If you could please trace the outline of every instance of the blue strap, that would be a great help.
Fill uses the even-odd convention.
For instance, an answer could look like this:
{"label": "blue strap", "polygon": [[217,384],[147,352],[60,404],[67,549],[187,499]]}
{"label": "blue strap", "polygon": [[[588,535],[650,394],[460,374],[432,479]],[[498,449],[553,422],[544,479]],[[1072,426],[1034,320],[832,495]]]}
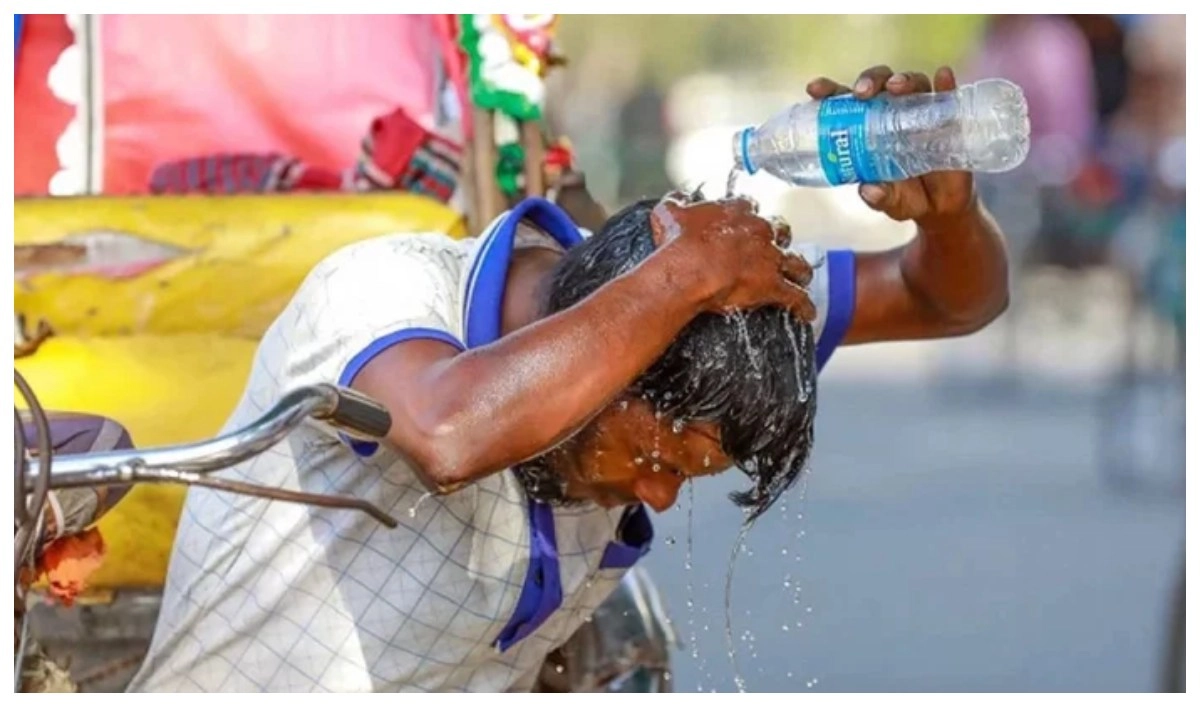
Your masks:
{"label": "blue strap", "polygon": [[818,342],[815,355],[819,371],[823,368],[843,340],[850,326],[855,309],[855,256],[852,250],[835,250],[826,253],[826,266],[828,274],[828,308],[825,324]]}
{"label": "blue strap", "polygon": [[653,525],[644,505],[639,504],[626,510],[618,527],[618,540],[608,543],[599,565],[600,569],[628,569],[649,552],[654,535]]}
{"label": "blue strap", "polygon": [[563,598],[553,510],[549,505],[530,499],[529,510],[531,527],[530,544],[530,564],[524,584],[512,617],[494,642],[495,647],[502,652],[527,637],[543,624],[562,604]]}
{"label": "blue strap", "polygon": [[486,237],[468,275],[468,284],[464,303],[465,343],[470,348],[484,346],[500,338],[501,310],[505,285],[518,225],[523,220],[528,219],[555,239],[559,244],[568,249],[582,242],[582,236],[568,215],[557,206],[547,200],[535,197],[526,199],[501,218]]}

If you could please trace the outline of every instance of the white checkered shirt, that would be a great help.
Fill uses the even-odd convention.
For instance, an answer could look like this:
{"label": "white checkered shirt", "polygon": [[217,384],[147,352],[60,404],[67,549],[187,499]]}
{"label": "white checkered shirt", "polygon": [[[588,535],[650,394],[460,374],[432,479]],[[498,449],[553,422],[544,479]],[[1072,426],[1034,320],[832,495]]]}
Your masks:
{"label": "white checkered shirt", "polygon": [[[499,691],[529,689],[546,654],[564,642],[616,585],[626,570],[599,568],[622,512],[589,506],[553,509],[562,605],[529,635],[501,652],[493,644],[512,617],[530,567],[532,531],[527,497],[511,472],[498,473],[448,497],[427,497],[409,465],[383,444],[369,457],[358,456],[327,427],[309,424],[266,453],[224,473],[226,478],[310,492],[346,494],[366,499],[394,515],[401,525],[391,531],[362,514],[238,496],[197,488],[189,491],[174,545],[160,615],[148,657],[129,687],[131,691]],[[421,327],[464,339],[463,307],[468,273],[487,238],[459,241],[438,234],[408,234],[371,239],[342,249],[318,265],[261,341],[245,392],[225,429],[241,427],[258,417],[291,388],[319,382],[337,382],[351,359],[391,332]],[[822,313],[826,288],[819,269],[812,293]]]}

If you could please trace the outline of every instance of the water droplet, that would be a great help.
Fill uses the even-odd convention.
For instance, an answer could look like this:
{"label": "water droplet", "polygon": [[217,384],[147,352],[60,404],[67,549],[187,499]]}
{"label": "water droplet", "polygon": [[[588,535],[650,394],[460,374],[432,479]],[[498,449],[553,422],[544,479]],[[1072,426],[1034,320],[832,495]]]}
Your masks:
{"label": "water droplet", "polygon": [[584,617],[584,622],[587,623],[591,623],[593,620],[593,616],[589,614]]}
{"label": "water droplet", "polygon": [[783,624],[782,626],[782,630],[786,632],[789,631],[789,628],[787,624]]}
{"label": "water droplet", "polygon": [[742,171],[739,165],[735,164],[731,170],[727,178],[726,191],[725,197],[728,199],[734,196],[737,180]]}
{"label": "water droplet", "polygon": [[791,678],[793,677],[793,672],[789,671],[786,673],[786,677]]}
{"label": "water droplet", "polygon": [[634,463],[637,465],[642,465],[644,462],[644,458],[643,458],[639,456],[634,459]]}
{"label": "water droplet", "polygon": [[629,400],[624,400],[620,401],[619,406],[620,410],[624,411],[628,409],[629,404]]}
{"label": "water droplet", "polygon": [[654,449],[651,453],[651,457],[655,459],[657,459],[660,457],[660,453],[658,449]]}
{"label": "water droplet", "polygon": [[656,463],[652,465],[652,470],[653,472],[657,472],[661,471],[661,466],[657,463]]}
{"label": "water droplet", "polygon": [[710,457],[707,453],[703,459],[703,464],[704,468],[709,468],[711,465],[711,459]]}
{"label": "water droplet", "polygon": [[811,688],[813,687],[813,685],[812,681],[806,681],[806,687]]}
{"label": "water droplet", "polygon": [[818,678],[813,678],[812,683],[814,685],[818,684],[819,681]]}
{"label": "water droplet", "polygon": [[668,536],[665,540],[666,545],[671,546],[675,545],[676,543],[676,539],[672,536]]}
{"label": "water droplet", "polygon": [[730,555],[725,584],[725,634],[727,651],[733,671],[735,682],[739,687],[739,691],[744,692],[744,682],[737,659],[735,645],[733,639],[732,612],[732,587],[736,561],[740,551],[746,551],[746,538],[754,523],[744,522],[735,541]]}
{"label": "water droplet", "polygon": [[415,518],[419,508],[425,500],[433,496],[432,492],[426,492],[420,496],[416,502],[408,511],[408,517]]}
{"label": "water droplet", "polygon": [[[804,374],[802,363],[805,370],[809,368],[805,358],[801,353],[801,348],[797,340],[790,314],[786,311],[782,313],[784,320],[784,327],[787,332],[793,355],[793,364],[795,379],[799,390],[798,397],[800,402],[805,402],[809,399],[811,382]],[[806,327],[803,332],[810,331]]]}
{"label": "water droplet", "polygon": [[670,671],[664,671],[664,679],[668,681],[671,680],[672,675],[671,675]]}
{"label": "water droplet", "polygon": [[812,611],[812,607],[810,606],[805,608],[805,612],[807,613],[811,613]]}
{"label": "water droplet", "polygon": [[703,671],[706,669],[706,661],[699,655],[697,636],[695,629],[695,619],[694,586],[692,574],[692,566],[694,515],[695,500],[694,495],[694,485],[689,480],[688,487],[687,529],[685,560],[684,566],[687,574],[686,583],[686,592],[688,611],[689,641],[692,647],[692,657],[697,660],[699,669]]}
{"label": "water droplet", "polygon": [[675,434],[679,434],[683,431],[684,425],[684,421],[677,419],[672,423],[672,430]]}
{"label": "water droplet", "polygon": [[781,554],[785,556],[789,553],[788,552],[786,548],[784,548],[781,550]]}
{"label": "water droplet", "polygon": [[563,665],[561,664],[557,664],[556,666],[555,664],[555,669],[556,673],[562,674],[563,673],[565,669]]}

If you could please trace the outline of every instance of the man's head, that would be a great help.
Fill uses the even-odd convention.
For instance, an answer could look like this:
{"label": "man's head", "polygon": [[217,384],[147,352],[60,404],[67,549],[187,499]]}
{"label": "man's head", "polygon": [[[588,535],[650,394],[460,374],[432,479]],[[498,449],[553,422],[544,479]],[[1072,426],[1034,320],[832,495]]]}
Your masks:
{"label": "man's head", "polygon": [[[752,479],[753,487],[733,495],[733,500],[756,518],[798,479],[807,461],[812,442],[816,401],[813,329],[776,306],[729,316],[703,314],[692,321],[658,360],[617,400],[570,440],[551,452],[516,468],[532,494],[546,500],[591,499],[608,506],[642,501],[661,511],[672,505],[684,480],[737,466]],[[598,233],[566,254],[551,276],[545,296],[545,314],[552,314],[578,303],[606,283],[636,267],[655,250],[650,216],[657,200],[637,202],[609,219]]]}

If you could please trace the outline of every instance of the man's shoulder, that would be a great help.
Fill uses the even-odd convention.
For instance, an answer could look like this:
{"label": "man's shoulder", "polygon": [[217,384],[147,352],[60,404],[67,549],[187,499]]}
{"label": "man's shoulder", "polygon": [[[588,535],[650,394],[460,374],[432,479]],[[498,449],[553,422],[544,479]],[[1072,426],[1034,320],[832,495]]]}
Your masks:
{"label": "man's shoulder", "polygon": [[326,271],[347,267],[386,273],[389,265],[401,265],[409,263],[452,270],[459,269],[468,256],[473,239],[456,239],[440,232],[406,232],[378,236],[346,245],[327,256],[316,266],[315,271]]}
{"label": "man's shoulder", "polygon": [[392,309],[403,306],[404,301],[455,300],[471,251],[471,241],[455,239],[440,233],[399,233],[367,239],[343,247],[324,258],[309,273],[293,301],[293,306],[307,307],[324,303],[355,311],[381,307]]}

